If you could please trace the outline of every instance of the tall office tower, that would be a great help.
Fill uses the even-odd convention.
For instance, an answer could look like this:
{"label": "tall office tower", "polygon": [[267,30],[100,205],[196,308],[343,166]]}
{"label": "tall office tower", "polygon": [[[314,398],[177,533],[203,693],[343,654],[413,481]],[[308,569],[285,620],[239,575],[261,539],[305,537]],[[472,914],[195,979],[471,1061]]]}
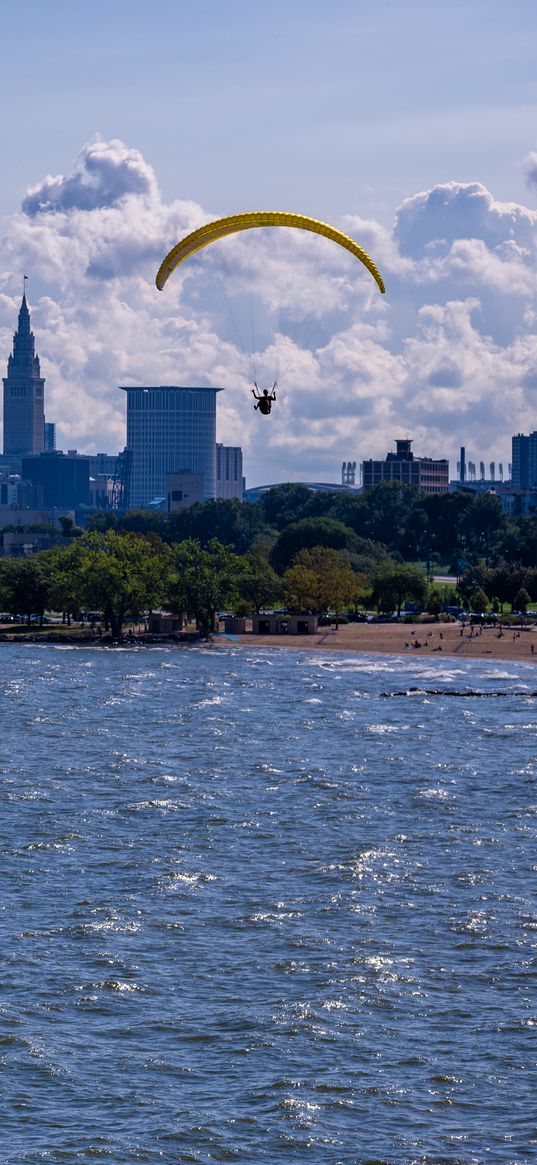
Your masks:
{"label": "tall office tower", "polygon": [[129,507],[134,508],[144,507],[156,499],[165,497],[165,475],[190,471],[203,474],[203,498],[214,499],[216,495],[216,395],[221,388],[168,386],[150,387],[121,387],[127,394],[127,447],[132,456],[131,467]]}
{"label": "tall office tower", "polygon": [[8,361],[7,377],[3,378],[4,392],[4,455],[12,454],[20,458],[23,454],[40,453],[44,448],[44,379],[40,375],[40,362],[35,350],[35,340],[30,328],[30,315],[24,293],[18,319],[18,329],[14,335],[13,352]]}
{"label": "tall office tower", "polygon": [[44,452],[52,452],[56,450],[56,428],[55,423],[47,422],[45,420],[44,427]]}

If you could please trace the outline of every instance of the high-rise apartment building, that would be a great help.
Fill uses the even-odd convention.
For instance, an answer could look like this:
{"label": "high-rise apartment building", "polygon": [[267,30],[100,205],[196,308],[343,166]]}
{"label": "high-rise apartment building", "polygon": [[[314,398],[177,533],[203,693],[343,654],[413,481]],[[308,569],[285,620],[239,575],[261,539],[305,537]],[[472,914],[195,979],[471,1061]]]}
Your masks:
{"label": "high-rise apartment building", "polygon": [[528,435],[518,434],[512,437],[512,489],[529,489],[537,487],[537,430]]}
{"label": "high-rise apartment building", "polygon": [[216,395],[221,388],[168,386],[150,387],[121,387],[127,394],[127,447],[131,455],[129,508],[144,507],[156,499],[165,497],[165,474],[192,471],[203,475],[203,499],[211,499],[216,497]]}
{"label": "high-rise apartment building", "polygon": [[18,327],[13,340],[13,352],[8,359],[7,376],[3,378],[4,392],[3,417],[4,421],[4,455],[14,455],[15,463],[22,455],[41,453],[44,448],[44,380],[41,376],[39,359],[35,351],[35,339],[30,327],[30,315],[24,293],[18,319]]}

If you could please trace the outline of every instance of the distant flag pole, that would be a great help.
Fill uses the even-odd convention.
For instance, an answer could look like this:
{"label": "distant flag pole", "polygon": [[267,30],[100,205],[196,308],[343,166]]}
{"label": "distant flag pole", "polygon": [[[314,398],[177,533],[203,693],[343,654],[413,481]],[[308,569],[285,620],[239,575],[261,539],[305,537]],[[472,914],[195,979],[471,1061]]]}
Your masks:
{"label": "distant flag pole", "polygon": [[26,282],[29,278],[29,276],[25,274],[23,276],[23,297],[25,296],[26,288]]}

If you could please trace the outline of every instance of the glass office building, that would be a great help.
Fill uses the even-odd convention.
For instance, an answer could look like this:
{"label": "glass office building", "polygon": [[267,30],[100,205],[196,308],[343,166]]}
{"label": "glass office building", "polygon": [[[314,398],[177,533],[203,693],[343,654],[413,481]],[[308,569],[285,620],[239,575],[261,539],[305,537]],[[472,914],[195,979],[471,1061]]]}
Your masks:
{"label": "glass office building", "polygon": [[216,394],[222,389],[210,387],[161,386],[157,387],[121,387],[127,394],[127,448],[131,453],[130,508],[144,507],[165,495],[165,475],[191,471],[203,474],[203,497],[212,500],[216,495]]}

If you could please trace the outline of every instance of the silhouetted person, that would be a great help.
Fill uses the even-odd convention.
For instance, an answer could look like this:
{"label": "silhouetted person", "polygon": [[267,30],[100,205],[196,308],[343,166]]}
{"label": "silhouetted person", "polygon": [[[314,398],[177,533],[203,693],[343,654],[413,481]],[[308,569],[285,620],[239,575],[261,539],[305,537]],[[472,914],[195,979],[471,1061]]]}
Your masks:
{"label": "silhouetted person", "polygon": [[266,389],[264,389],[262,394],[259,393],[258,387],[255,381],[255,387],[251,390],[257,402],[254,407],[255,409],[260,411],[264,415],[269,415],[271,411],[272,403],[276,401],[276,392],[277,382],[274,382],[271,392]]}

